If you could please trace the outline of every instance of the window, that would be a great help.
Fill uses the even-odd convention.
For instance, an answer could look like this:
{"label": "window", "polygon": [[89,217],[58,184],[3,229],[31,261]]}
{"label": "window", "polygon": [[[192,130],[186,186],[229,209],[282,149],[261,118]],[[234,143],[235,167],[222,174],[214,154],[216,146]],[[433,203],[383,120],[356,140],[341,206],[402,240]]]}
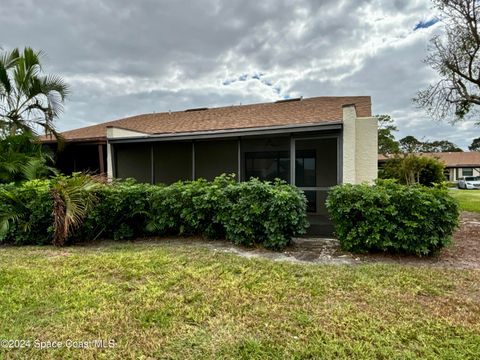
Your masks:
{"label": "window", "polygon": [[473,176],[473,168],[462,168],[462,176]]}

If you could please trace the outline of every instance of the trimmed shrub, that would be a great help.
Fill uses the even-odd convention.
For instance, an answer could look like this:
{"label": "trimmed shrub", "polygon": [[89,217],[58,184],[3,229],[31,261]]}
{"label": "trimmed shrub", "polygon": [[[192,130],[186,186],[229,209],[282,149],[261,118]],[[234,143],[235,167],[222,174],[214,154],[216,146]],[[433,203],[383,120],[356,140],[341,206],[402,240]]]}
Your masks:
{"label": "trimmed shrub", "polygon": [[[199,235],[209,238],[226,238],[238,244],[251,245],[260,245],[274,249],[280,249],[289,243],[293,237],[304,233],[308,225],[306,218],[306,199],[302,192],[294,187],[280,181],[272,183],[259,181],[255,179],[242,183],[236,182],[233,176],[223,175],[210,182],[203,180],[178,182],[169,186],[138,184],[131,180],[99,185],[94,188],[96,202],[69,238],[70,243],[106,238],[117,240],[134,238],[149,235]],[[0,237],[0,242],[20,244],[43,244],[52,242],[53,206],[51,189],[55,180],[49,181],[24,183],[20,186],[8,185],[1,188],[0,220],[8,229]]]}
{"label": "trimmed shrub", "polygon": [[228,201],[227,206],[218,213],[218,221],[224,225],[226,233],[226,238],[237,244],[247,245],[262,244],[265,248],[279,249],[289,244],[292,237],[303,234],[308,226],[306,218],[306,199],[302,191],[279,180],[272,183],[251,179],[250,181],[227,186],[225,192]]}
{"label": "trimmed shrub", "polygon": [[72,241],[80,241],[91,240],[99,238],[107,238],[116,240],[131,239],[145,235],[145,219],[148,208],[147,199],[151,188],[162,188],[159,186],[153,186],[146,184],[139,184],[129,178],[128,180],[115,182],[110,185],[105,185],[99,188],[96,193],[98,199],[97,203],[85,218],[82,225],[77,230],[72,237]]}
{"label": "trimmed shrub", "polygon": [[148,202],[147,224],[146,228],[149,232],[161,235],[167,234],[193,235],[197,234],[210,238],[218,238],[226,236],[223,225],[220,221],[222,213],[229,207],[228,200],[225,195],[226,188],[236,183],[233,176],[223,175],[210,182],[203,179],[193,181],[177,182],[158,191],[154,186],[149,193]]}
{"label": "trimmed shrub", "polygon": [[247,182],[237,183],[232,175],[223,175],[210,182],[201,179],[195,181],[179,182],[164,188],[162,191],[151,191],[149,195],[149,207],[147,228],[151,233],[160,235],[169,234],[201,235],[210,238],[216,238],[225,237],[236,244],[247,245],[261,245],[267,248],[276,249],[282,248],[290,242],[292,237],[303,234],[308,226],[306,218],[306,200],[302,192],[292,186],[280,181],[272,183],[252,179]]}
{"label": "trimmed shrub", "polygon": [[335,226],[336,234],[344,250],[356,252],[377,251],[399,252],[420,255],[429,255],[449,244],[452,234],[458,223],[459,210],[457,202],[448,194],[446,189],[437,187],[429,188],[422,186],[406,186],[398,184],[391,180],[378,180],[375,185],[362,184],[358,185],[345,184],[334,187],[329,194],[326,204],[330,216]]}

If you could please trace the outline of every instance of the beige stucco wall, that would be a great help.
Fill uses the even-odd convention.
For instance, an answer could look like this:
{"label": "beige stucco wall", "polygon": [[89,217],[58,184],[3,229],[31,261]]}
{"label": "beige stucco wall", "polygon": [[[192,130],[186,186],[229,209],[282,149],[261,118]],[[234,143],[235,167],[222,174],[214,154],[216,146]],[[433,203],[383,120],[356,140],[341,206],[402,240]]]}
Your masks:
{"label": "beige stucco wall", "polygon": [[343,108],[343,183],[356,183],[356,113],[355,108],[352,104],[352,106],[347,106]]}
{"label": "beige stucco wall", "polygon": [[368,117],[358,118],[356,115],[355,106],[351,105],[343,107],[343,182],[346,183],[356,184],[364,182],[371,182],[377,178],[378,170],[378,128],[377,119],[373,117]]}
{"label": "beige stucco wall", "polygon": [[377,158],[378,148],[378,126],[377,119],[373,117],[366,118],[357,118],[356,123],[356,183],[367,182],[371,182],[377,178],[378,172],[378,162]]}
{"label": "beige stucco wall", "polygon": [[149,135],[141,132],[123,129],[122,128],[108,127],[107,130],[107,138],[111,139],[112,138],[119,138],[134,137],[138,137],[144,135],[144,136],[148,136]]}

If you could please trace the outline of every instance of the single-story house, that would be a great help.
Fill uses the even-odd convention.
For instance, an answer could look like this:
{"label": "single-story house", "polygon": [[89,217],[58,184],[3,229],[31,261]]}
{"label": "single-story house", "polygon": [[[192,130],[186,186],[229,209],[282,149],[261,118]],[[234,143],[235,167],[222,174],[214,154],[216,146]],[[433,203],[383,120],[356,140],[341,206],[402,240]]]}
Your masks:
{"label": "single-story house", "polygon": [[[63,172],[87,170],[107,173],[110,178],[134,178],[140,182],[171,184],[176,181],[203,178],[210,180],[222,173],[235,173],[238,180],[242,181],[254,177],[267,180],[280,178],[304,190],[309,202],[308,211],[312,227],[325,225],[326,212],[324,204],[327,192],[334,185],[344,183],[357,183],[374,180],[377,176],[377,122],[371,113],[371,98],[367,96],[348,97],[322,97],[289,99],[268,103],[212,108],[195,108],[182,111],[144,114],[68,131],[62,133],[66,143],[64,151],[59,154],[57,164]],[[46,138],[45,142],[55,143],[53,139]]]}
{"label": "single-story house", "polygon": [[[475,152],[454,152],[432,153],[418,153],[415,155],[429,157],[438,159],[445,164],[445,181],[457,182],[459,178],[467,176],[480,176],[480,152],[473,151]],[[384,155],[379,155],[379,166],[382,166],[386,159]]]}

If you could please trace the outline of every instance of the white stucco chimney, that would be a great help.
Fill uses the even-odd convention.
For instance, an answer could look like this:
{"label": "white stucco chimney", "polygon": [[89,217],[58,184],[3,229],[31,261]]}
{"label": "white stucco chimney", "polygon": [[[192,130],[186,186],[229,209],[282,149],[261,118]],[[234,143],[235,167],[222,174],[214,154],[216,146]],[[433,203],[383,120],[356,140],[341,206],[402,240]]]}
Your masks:
{"label": "white stucco chimney", "polygon": [[347,183],[356,184],[364,182],[372,182],[377,178],[378,172],[378,130],[377,119],[374,117],[357,117],[355,105],[343,105],[343,183]]}

